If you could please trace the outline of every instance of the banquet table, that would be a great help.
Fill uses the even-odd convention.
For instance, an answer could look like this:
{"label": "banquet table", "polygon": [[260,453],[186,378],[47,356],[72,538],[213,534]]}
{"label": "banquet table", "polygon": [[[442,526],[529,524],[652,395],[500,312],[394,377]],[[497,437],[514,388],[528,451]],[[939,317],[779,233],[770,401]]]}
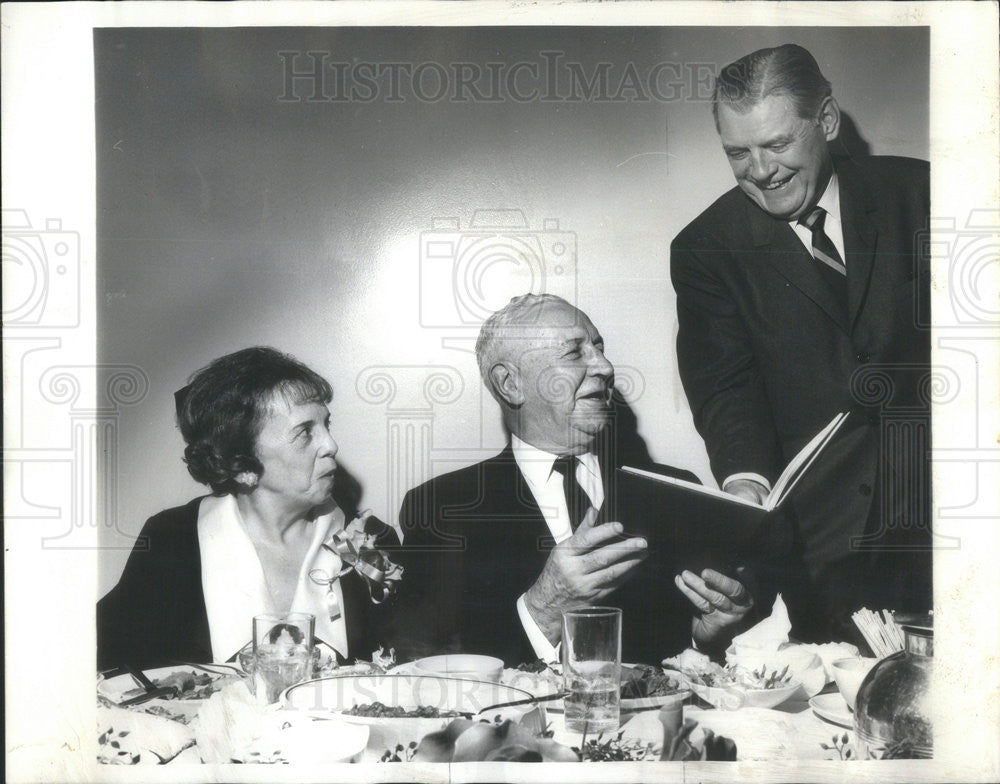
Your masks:
{"label": "banquet table", "polygon": [[[262,732],[254,722],[263,720],[288,726],[288,719],[300,720],[294,713],[272,706],[264,719],[255,713],[247,692],[235,707],[231,704],[220,713],[218,699],[209,708],[188,704],[183,712],[159,710],[164,703],[139,705],[125,710],[104,701],[98,711],[98,731],[101,738],[101,761],[142,764],[200,764],[204,761],[227,762],[232,749],[251,748]],[[738,761],[838,760],[853,743],[853,730],[819,718],[805,699],[793,699],[773,709],[743,707],[737,710],[716,709],[692,695],[684,702],[683,717],[699,722],[693,738],[706,729],[735,741]],[[657,708],[623,716],[619,730],[623,742],[635,741],[637,745],[653,745],[646,759],[658,762],[663,733]],[[561,713],[549,711],[545,716],[554,741],[570,747],[580,747],[581,735],[565,731]],[[259,760],[315,764],[310,747],[300,743],[269,760],[266,753]],[[357,762],[378,763],[386,750],[372,739]],[[226,687],[236,694],[246,686],[240,681]],[[212,726],[224,730],[209,731],[207,715],[213,709]],[[244,754],[241,761],[250,762],[257,760]],[[848,744],[839,750],[834,745],[841,745],[845,736]],[[391,718],[374,722],[393,722]]]}

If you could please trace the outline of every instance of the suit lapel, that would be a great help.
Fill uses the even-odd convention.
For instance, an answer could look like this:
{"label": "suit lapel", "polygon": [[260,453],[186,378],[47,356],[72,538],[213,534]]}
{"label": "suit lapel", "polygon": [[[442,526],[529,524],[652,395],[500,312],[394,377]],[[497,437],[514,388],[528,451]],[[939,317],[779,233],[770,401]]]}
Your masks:
{"label": "suit lapel", "polygon": [[[521,519],[517,529],[529,547],[530,557],[527,572],[537,576],[544,565],[552,548],[555,544],[548,525],[527,481],[518,467],[514,458],[512,448],[508,445],[505,456],[509,458],[508,467],[513,474],[511,483],[505,486],[516,488],[514,499]],[[504,485],[498,483],[498,488]]]}
{"label": "suit lapel", "polygon": [[747,198],[745,204],[755,249],[767,263],[792,285],[815,303],[844,331],[848,331],[843,303],[838,303],[829,286],[823,281],[815,261],[790,226],[785,222],[772,218]]}
{"label": "suit lapel", "polygon": [[857,171],[848,163],[837,168],[840,187],[841,217],[843,229],[847,271],[849,324],[853,327],[866,297],[874,265],[878,234],[870,215],[877,210],[869,192],[864,186]]}
{"label": "suit lapel", "polygon": [[526,554],[522,563],[524,572],[537,576],[555,543],[548,526],[528,483],[518,467],[509,443],[505,450],[494,459],[495,474],[492,470],[486,473],[488,485],[486,491],[492,498],[484,505],[497,510],[502,510],[506,521],[505,536],[518,541],[511,542],[512,552],[521,552]]}

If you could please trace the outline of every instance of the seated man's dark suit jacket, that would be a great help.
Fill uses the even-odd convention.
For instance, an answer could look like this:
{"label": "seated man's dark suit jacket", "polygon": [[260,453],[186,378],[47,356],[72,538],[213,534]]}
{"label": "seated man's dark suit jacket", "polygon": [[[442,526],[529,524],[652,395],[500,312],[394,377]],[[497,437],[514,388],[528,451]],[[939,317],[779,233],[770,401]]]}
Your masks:
{"label": "seated man's dark suit jacket", "polygon": [[[714,474],[720,482],[736,472],[757,472],[773,482],[787,463],[838,411],[852,411],[843,431],[806,476],[791,499],[797,547],[805,586],[784,584],[798,634],[823,639],[853,628],[846,616],[859,605],[926,611],[930,606],[930,530],[929,409],[924,378],[928,370],[930,341],[928,328],[929,262],[919,243],[929,215],[929,167],[925,162],[902,158],[837,159],[849,302],[838,302],[819,274],[818,264],[786,221],[773,219],[736,187],[723,196],[678,234],[671,247],[671,275],[677,293],[679,369],[696,425],[706,443]],[[824,616],[833,626],[807,628]],[[792,567],[782,564],[785,579]]]}
{"label": "seated man's dark suit jacket", "polygon": [[[185,505],[160,512],[146,522],[129,557],[119,582],[97,605],[98,670],[127,665],[149,668],[181,661],[204,663],[213,661],[206,607],[202,587],[202,573],[197,528],[200,496]],[[363,580],[354,571],[340,578],[347,621],[349,657],[367,659],[385,639],[384,625],[389,609],[382,605],[373,605]],[[399,544],[393,529],[369,517],[366,530],[375,535],[380,546]],[[251,621],[247,618],[247,641],[251,636]]]}
{"label": "seated man's dark suit jacket", "polygon": [[[479,653],[501,658],[511,667],[537,658],[524,632],[516,607],[516,601],[539,576],[553,544],[547,525],[508,445],[499,455],[485,461],[438,477],[407,493],[400,514],[404,543],[398,559],[404,565],[403,591],[394,612],[392,642],[403,659],[445,652]],[[675,573],[659,566],[654,552],[626,584],[600,603],[623,608],[623,661],[656,663],[690,645],[691,608],[672,582]],[[613,462],[645,467],[698,482],[694,474],[639,463],[623,453],[618,461],[601,461],[607,499],[613,498]],[[628,520],[620,520],[628,531]]]}

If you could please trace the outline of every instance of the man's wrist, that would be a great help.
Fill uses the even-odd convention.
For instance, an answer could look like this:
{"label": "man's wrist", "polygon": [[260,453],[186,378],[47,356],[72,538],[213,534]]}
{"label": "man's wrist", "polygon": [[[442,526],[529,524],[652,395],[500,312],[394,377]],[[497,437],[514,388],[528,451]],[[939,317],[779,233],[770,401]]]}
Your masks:
{"label": "man's wrist", "polygon": [[561,637],[561,614],[553,611],[550,604],[538,601],[536,586],[534,585],[523,595],[525,608],[540,631],[552,645],[556,645]]}
{"label": "man's wrist", "polygon": [[706,655],[711,659],[715,661],[722,661],[725,657],[725,652],[729,642],[726,635],[721,634],[721,630],[718,630],[710,636],[700,636],[694,628],[692,630],[692,640],[694,649]]}
{"label": "man's wrist", "polygon": [[516,603],[517,611],[523,630],[537,658],[547,662],[559,660],[558,648],[558,642],[555,646],[540,629],[528,610],[523,593]]}

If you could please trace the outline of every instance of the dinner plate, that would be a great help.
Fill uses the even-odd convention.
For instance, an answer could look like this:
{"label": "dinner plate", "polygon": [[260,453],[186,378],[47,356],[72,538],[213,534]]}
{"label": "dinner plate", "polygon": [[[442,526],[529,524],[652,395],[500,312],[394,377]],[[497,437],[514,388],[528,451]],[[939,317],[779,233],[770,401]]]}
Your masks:
{"label": "dinner plate", "polygon": [[[508,669],[503,674],[501,682],[530,692],[537,697],[548,695],[560,690],[563,684],[554,682],[550,674],[544,673],[540,674]],[[679,682],[680,687],[678,691],[668,694],[649,697],[623,698],[620,702],[621,713],[633,713],[641,711],[657,709],[674,700],[689,698],[691,691],[683,680],[678,678],[676,673],[664,672]],[[560,699],[543,702],[546,710],[557,714],[564,712],[564,701]],[[635,667],[635,664],[624,663],[622,667]]]}
{"label": "dinner plate", "polygon": [[295,710],[322,711],[340,714],[358,705],[378,702],[389,707],[398,707],[409,710],[424,706],[444,711],[475,712],[494,704],[530,698],[534,696],[525,690],[493,682],[429,675],[376,674],[364,675],[333,676],[310,680],[294,685],[285,691],[282,698],[283,706]]}
{"label": "dinner plate", "polygon": [[622,698],[620,701],[620,709],[622,713],[633,713],[661,708],[669,702],[677,700],[685,700],[692,694],[689,689],[682,688],[679,691],[669,694],[650,697],[632,698]]}
{"label": "dinner plate", "polygon": [[[178,699],[155,699],[150,703],[165,704],[201,703],[225,683],[232,682],[240,678],[235,671],[227,672],[228,668],[224,666],[207,664],[205,669],[192,665],[178,665],[145,670],[143,672],[154,684],[163,679],[175,674],[192,673],[199,677],[208,675],[212,680],[207,684],[214,688],[209,692],[197,697]],[[128,699],[141,695],[145,690],[129,673],[123,673],[113,677],[100,679],[97,686],[98,694],[116,704]],[[205,686],[195,687],[200,691],[204,690]]]}
{"label": "dinner plate", "polygon": [[[207,665],[213,672],[191,665],[184,666],[176,665],[167,667],[143,670],[144,674],[154,682],[178,673],[194,673],[198,675],[209,675],[212,679],[208,685],[214,687],[209,691],[203,686],[197,688],[203,695],[195,698],[152,699],[127,709],[132,711],[153,714],[187,724],[192,721],[210,696],[226,685],[240,680],[240,676],[223,665]],[[124,673],[110,678],[100,678],[97,685],[97,694],[117,705],[123,701],[142,694],[144,690],[130,674]]]}
{"label": "dinner plate", "polygon": [[[382,674],[384,675],[333,676],[310,680],[290,687],[282,694],[282,705],[286,710],[303,711],[312,716],[334,715],[345,721],[368,726],[370,730],[368,749],[378,755],[397,746],[418,743],[425,735],[443,729],[454,717],[417,717],[381,718],[349,715],[344,712],[357,705],[379,703],[390,708],[398,707],[409,711],[424,706],[446,711],[475,713],[491,705],[531,698],[530,692],[497,683],[429,675]],[[539,731],[545,727],[544,708],[535,704],[497,709],[481,716],[492,722],[509,718]]]}
{"label": "dinner plate", "polygon": [[809,704],[815,714],[828,721],[849,728],[853,728],[853,715],[846,702],[839,692],[817,695],[809,699]]}

